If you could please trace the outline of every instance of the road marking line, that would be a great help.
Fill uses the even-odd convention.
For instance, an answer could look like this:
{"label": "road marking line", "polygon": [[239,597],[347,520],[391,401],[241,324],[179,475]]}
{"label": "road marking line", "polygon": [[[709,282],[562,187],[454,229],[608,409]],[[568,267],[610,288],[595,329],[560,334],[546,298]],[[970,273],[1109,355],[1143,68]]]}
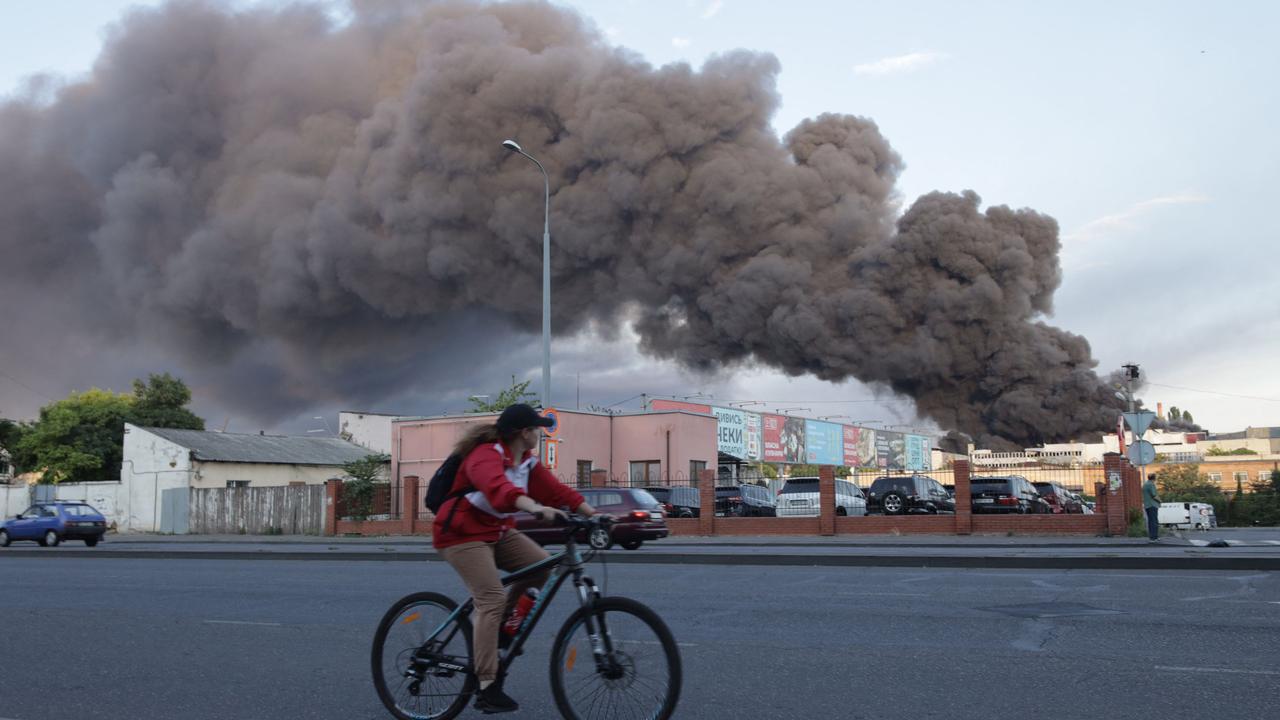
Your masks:
{"label": "road marking line", "polygon": [[1188,539],[1188,542],[1194,546],[1200,547],[1204,547],[1208,545],[1209,541],[1202,540]]}
{"label": "road marking line", "polygon": [[[623,645],[628,642],[636,644],[655,645],[661,645],[660,641],[636,640],[629,641],[623,640]],[[680,647],[696,647],[699,645],[695,643],[682,642],[678,641],[675,643]]]}
{"label": "road marking line", "polygon": [[1253,670],[1222,668],[1194,667],[1155,666],[1155,669],[1160,670],[1180,672],[1213,673],[1265,675],[1270,676],[1280,676],[1280,671],[1262,670]]}
{"label": "road marking line", "polygon": [[236,620],[204,620],[203,622],[207,624],[222,624],[237,625],[260,626],[268,626],[277,627],[282,626],[282,623],[270,622],[234,621]]}

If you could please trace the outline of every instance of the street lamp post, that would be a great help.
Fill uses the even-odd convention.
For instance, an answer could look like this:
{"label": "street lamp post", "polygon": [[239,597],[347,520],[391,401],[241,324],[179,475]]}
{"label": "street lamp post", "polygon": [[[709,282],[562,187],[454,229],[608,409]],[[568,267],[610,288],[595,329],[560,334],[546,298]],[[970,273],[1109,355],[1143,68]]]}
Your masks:
{"label": "street lamp post", "polygon": [[541,403],[543,408],[550,407],[550,246],[549,223],[549,177],[544,167],[537,159],[526,153],[516,141],[508,139],[501,144],[508,150],[523,156],[533,162],[544,175],[544,223],[543,246],[543,312],[542,323],[543,345],[542,396]]}

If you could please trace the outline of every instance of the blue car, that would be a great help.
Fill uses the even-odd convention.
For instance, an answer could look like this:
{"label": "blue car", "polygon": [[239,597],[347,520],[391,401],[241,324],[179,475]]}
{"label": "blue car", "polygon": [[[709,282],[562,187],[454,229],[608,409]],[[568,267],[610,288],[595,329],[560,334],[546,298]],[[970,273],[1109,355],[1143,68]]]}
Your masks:
{"label": "blue car", "polygon": [[99,512],[87,504],[79,502],[56,501],[36,504],[12,519],[0,521],[0,547],[6,547],[13,541],[23,540],[34,541],[43,546],[57,546],[62,540],[83,540],[88,547],[96,546],[106,532],[106,520]]}

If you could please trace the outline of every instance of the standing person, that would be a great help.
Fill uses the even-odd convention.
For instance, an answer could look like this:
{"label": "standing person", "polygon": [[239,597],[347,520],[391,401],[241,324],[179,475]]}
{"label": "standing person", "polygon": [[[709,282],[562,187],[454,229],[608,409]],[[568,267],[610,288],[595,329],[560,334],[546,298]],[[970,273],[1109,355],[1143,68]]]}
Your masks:
{"label": "standing person", "polygon": [[1158,515],[1161,501],[1157,494],[1157,490],[1155,482],[1156,474],[1152,473],[1147,476],[1146,482],[1142,485],[1142,491],[1149,541],[1154,542],[1158,540],[1159,532]]}
{"label": "standing person", "polygon": [[570,507],[587,516],[597,513],[577,491],[559,482],[538,460],[536,453],[543,429],[554,424],[525,403],[508,406],[494,424],[478,425],[465,434],[453,450],[464,458],[458,470],[450,494],[472,487],[473,491],[442,503],[433,523],[433,545],[458,574],[474,599],[473,661],[480,688],[475,705],[486,714],[518,710],[518,703],[504,693],[498,673],[499,630],[523,593],[530,588],[541,588],[548,578],[549,570],[513,584],[505,592],[498,571],[513,571],[547,558],[549,553],[514,527],[513,513],[522,509],[549,523],[565,514],[557,507]]}

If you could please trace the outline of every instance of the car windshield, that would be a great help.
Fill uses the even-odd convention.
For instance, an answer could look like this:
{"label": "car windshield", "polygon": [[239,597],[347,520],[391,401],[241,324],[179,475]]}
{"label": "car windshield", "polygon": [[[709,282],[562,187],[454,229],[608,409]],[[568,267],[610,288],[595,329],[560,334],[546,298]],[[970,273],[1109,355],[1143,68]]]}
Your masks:
{"label": "car windshield", "polygon": [[641,489],[633,489],[632,492],[634,500],[641,506],[646,507],[659,504],[653,495],[648,491]]}
{"label": "car windshield", "polygon": [[789,479],[781,490],[781,494],[812,493],[819,492],[818,479]]}
{"label": "car windshield", "polygon": [[88,505],[79,504],[81,505],[63,505],[62,508],[65,515],[72,516],[83,517],[96,516],[100,513]]}

